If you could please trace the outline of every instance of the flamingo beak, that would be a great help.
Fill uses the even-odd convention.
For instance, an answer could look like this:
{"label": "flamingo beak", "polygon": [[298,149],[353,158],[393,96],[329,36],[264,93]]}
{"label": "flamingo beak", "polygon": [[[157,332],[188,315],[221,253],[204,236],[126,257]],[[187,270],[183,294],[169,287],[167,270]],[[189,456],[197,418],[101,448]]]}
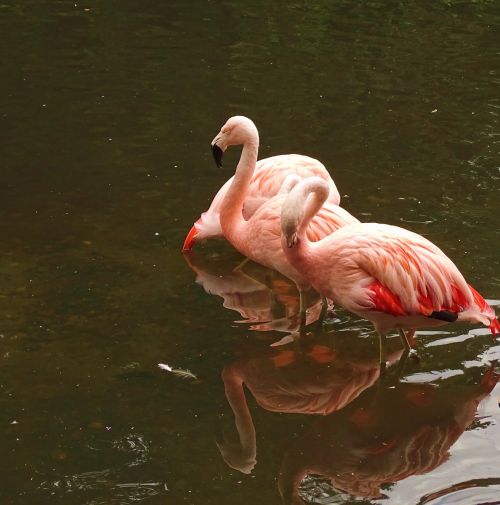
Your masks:
{"label": "flamingo beak", "polygon": [[216,164],[218,168],[221,168],[222,166],[223,150],[215,143],[211,145],[212,151],[212,153]]}
{"label": "flamingo beak", "polygon": [[290,248],[294,246],[297,242],[298,240],[296,231],[289,236],[286,237],[286,239],[287,247]]}
{"label": "flamingo beak", "polygon": [[196,237],[198,233],[198,232],[195,226],[193,225],[185,239],[182,249],[183,252],[187,252],[191,250],[196,241]]}

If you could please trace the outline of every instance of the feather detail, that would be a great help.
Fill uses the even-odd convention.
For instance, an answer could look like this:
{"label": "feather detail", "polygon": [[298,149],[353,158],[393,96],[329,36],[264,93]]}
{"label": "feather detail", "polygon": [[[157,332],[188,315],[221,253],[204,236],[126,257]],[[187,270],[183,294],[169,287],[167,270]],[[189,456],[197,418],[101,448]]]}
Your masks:
{"label": "feather detail", "polygon": [[399,297],[393,293],[387,288],[378,282],[374,282],[369,287],[373,292],[372,301],[374,305],[374,310],[390,314],[396,316],[400,316],[407,315],[402,306]]}
{"label": "feather detail", "polygon": [[491,322],[489,326],[490,331],[491,331],[493,337],[495,338],[497,334],[500,334],[500,324],[497,318],[495,317]]}
{"label": "feather detail", "polygon": [[199,378],[189,370],[188,369],[174,368],[167,364],[159,363],[158,366],[161,369],[171,373],[183,379],[191,379],[196,380]]}

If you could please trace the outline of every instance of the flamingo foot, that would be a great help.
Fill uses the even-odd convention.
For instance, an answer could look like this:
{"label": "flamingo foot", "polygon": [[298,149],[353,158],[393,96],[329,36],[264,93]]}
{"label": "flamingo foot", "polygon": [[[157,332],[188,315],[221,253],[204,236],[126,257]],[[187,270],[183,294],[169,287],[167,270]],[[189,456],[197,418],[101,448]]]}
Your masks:
{"label": "flamingo foot", "polygon": [[421,359],[419,355],[415,349],[411,348],[408,353],[408,357],[414,362],[416,363],[420,363],[421,361]]}

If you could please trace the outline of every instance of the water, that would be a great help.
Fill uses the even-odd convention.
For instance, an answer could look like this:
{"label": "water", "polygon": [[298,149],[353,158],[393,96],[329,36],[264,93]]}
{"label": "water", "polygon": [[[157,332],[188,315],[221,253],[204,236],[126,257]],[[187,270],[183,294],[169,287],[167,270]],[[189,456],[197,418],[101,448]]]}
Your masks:
{"label": "water", "polygon": [[[249,296],[211,296],[179,252],[185,234],[234,167],[238,152],[227,152],[224,170],[215,169],[208,146],[224,121],[235,113],[249,115],[260,129],[262,157],[293,151],[322,159],[334,177],[346,208],[361,219],[403,225],[428,237],[447,252],[474,286],[498,306],[500,297],[498,250],[500,203],[498,64],[499,5],[494,1],[350,2],[180,2],[8,1],[0,5],[1,56],[0,115],[2,128],[1,187],[0,414],[2,445],[0,498],[2,503],[146,504],[355,503],[422,503],[500,503],[499,393],[490,364],[500,356],[499,345],[481,330],[461,324],[418,334],[416,346],[422,363],[400,363],[398,338],[389,340],[393,364],[381,382],[375,364],[378,343],[369,324],[339,309],[321,325],[312,323],[306,340],[270,348],[297,326],[291,315],[298,302],[292,285],[250,264],[244,265]],[[200,271],[231,280],[232,270],[242,259],[222,243],[209,243],[194,254]],[[224,385],[239,397],[244,430],[239,434]],[[158,368],[158,362],[192,372],[197,379],[181,377]],[[318,315],[317,300],[311,299],[311,321]],[[246,383],[246,400],[242,404],[240,379]],[[234,322],[250,316],[251,323]]]}

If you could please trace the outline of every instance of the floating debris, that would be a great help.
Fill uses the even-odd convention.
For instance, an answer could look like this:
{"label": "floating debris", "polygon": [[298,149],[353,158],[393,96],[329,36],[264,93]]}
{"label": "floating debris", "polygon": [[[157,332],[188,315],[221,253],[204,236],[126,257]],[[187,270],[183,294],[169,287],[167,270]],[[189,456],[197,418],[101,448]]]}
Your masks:
{"label": "floating debris", "polygon": [[189,370],[188,369],[174,368],[167,364],[159,363],[158,366],[161,369],[169,372],[184,379],[191,379],[196,380],[199,378]]}

